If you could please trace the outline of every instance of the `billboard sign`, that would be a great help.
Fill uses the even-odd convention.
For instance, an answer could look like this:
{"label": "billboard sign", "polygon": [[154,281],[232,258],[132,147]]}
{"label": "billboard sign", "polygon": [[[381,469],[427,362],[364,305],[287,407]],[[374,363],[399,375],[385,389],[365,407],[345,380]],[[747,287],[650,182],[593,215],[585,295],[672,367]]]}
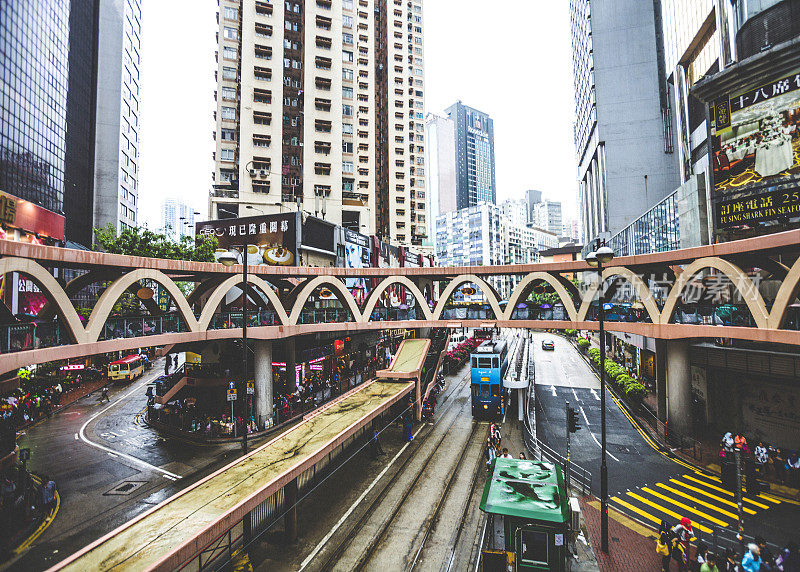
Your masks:
{"label": "billboard sign", "polygon": [[800,186],[800,69],[790,74],[761,85],[750,86],[744,90],[717,98],[710,107],[712,156],[714,179],[714,193],[718,203],[716,222],[719,228],[800,216],[800,201],[796,192]]}
{"label": "billboard sign", "polygon": [[18,229],[31,234],[63,241],[65,237],[65,220],[63,216],[30,202],[4,192],[0,191],[0,222],[10,227]]}
{"label": "billboard sign", "polygon": [[[372,266],[370,240],[368,236],[359,233],[345,228],[345,268],[368,268]],[[356,278],[345,278],[345,285],[354,297],[358,305],[362,305],[368,294],[368,287],[367,280],[361,276]]]}
{"label": "billboard sign", "polygon": [[298,213],[283,213],[277,214],[199,222],[196,226],[196,234],[216,236],[218,244],[214,259],[219,260],[219,256],[229,251],[236,256],[238,263],[242,263],[242,246],[247,243],[247,264],[257,266],[292,266],[298,263],[298,228],[297,223]]}

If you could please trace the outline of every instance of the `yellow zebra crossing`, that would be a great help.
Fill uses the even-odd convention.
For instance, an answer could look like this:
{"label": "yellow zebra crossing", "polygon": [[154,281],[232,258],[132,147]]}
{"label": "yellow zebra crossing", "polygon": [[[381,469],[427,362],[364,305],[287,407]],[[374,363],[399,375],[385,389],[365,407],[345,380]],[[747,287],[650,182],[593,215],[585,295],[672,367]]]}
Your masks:
{"label": "yellow zebra crossing", "polygon": [[[723,488],[721,480],[717,477],[700,471],[694,471],[630,491],[610,497],[611,504],[622,512],[651,524],[657,525],[663,520],[674,523],[685,517],[689,517],[694,527],[702,533],[711,534],[711,524],[724,528],[738,526],[738,508],[733,493]],[[752,518],[783,502],[768,494],[751,495],[745,489],[742,508],[745,518]]]}

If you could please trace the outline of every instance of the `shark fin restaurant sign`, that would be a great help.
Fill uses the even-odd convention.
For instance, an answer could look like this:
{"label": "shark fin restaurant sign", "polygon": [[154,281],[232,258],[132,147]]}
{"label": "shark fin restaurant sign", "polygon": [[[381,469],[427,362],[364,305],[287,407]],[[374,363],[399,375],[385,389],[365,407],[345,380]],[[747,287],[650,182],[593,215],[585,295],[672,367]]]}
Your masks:
{"label": "shark fin restaurant sign", "polygon": [[766,224],[783,230],[800,224],[800,69],[770,82],[752,85],[741,91],[717,97],[710,105],[711,129],[711,144],[714,184],[715,221],[717,229],[734,233],[738,229],[746,230]]}

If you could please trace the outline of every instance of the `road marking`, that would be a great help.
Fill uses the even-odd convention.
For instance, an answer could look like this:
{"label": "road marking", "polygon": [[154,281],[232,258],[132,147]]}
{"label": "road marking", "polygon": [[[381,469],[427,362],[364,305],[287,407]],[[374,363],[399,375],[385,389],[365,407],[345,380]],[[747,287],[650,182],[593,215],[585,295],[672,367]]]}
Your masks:
{"label": "road marking", "polygon": [[692,496],[682,491],[673,488],[661,483],[657,483],[656,486],[660,487],[672,493],[692,501],[700,505],[718,512],[736,520],[738,520],[738,515]]}
{"label": "road marking", "polygon": [[697,515],[709,521],[722,527],[727,527],[728,523],[704,512],[687,505],[651,489],[648,487],[643,487],[641,490],[650,494],[662,500],[673,504],[686,511]]}
{"label": "road marking", "polygon": [[74,436],[75,440],[79,440],[79,436],[78,433],[75,433]]}
{"label": "road marking", "polygon": [[163,475],[163,476],[168,479],[173,480],[171,481],[175,481],[178,479],[174,477],[166,474]]}
{"label": "road marking", "polygon": [[580,399],[578,397],[574,387],[571,388],[571,389],[574,396],[576,400],[576,401],[580,401]]}
{"label": "road marking", "polygon": [[181,478],[181,476],[146,462],[138,458],[112,449],[90,440],[85,436],[85,431],[88,424],[98,417],[125,400],[135,392],[141,389],[138,384],[121,397],[100,411],[94,414],[84,423],[80,429],[79,434],[80,439],[88,445],[97,448],[106,452],[123,458],[129,461],[146,467],[150,469],[173,477],[177,479]]}
{"label": "road marking", "polygon": [[[617,509],[612,506],[609,512],[609,516],[613,519],[634,532],[642,536],[649,538],[653,538],[655,534],[653,530],[634,520]],[[599,511],[601,507],[600,501],[589,501],[587,504]]]}
{"label": "road marking", "polygon": [[656,524],[660,525],[662,520],[631,504],[618,497],[615,496],[610,499],[617,503],[621,506],[628,509],[650,521]]}
{"label": "road marking", "polygon": [[[684,475],[682,477],[717,491],[729,496],[733,497],[735,495],[733,493],[722,488],[700,480],[689,475]],[[743,496],[743,501],[744,501],[763,509],[768,509],[769,505],[764,504]],[[706,476],[699,473],[697,474],[702,476]]]}
{"label": "road marking", "polygon": [[[589,431],[589,433],[596,444],[602,449],[602,446],[593,432]],[[621,461],[617,458],[611,453],[606,449],[606,455],[610,457],[617,462]]]}
{"label": "road marking", "polygon": [[[388,470],[408,447],[411,442],[406,442],[403,446],[366,489],[351,506],[331,529],[315,548],[309,556],[302,562],[298,572],[304,570],[322,549],[334,534],[375,486]],[[413,435],[414,439],[423,427],[421,426]]]}
{"label": "road marking", "polygon": [[594,389],[590,389],[591,393],[595,399],[595,400],[600,401],[600,398]]}
{"label": "road marking", "polygon": [[553,396],[556,397],[557,397],[557,393],[556,388],[554,385],[551,385],[550,388]]}
{"label": "road marking", "polygon": [[582,405],[580,408],[580,410],[587,426],[587,428],[590,424],[583,407]]}
{"label": "road marking", "polygon": [[[704,495],[726,505],[735,508],[739,506],[731,501],[712,494],[697,487],[692,486],[675,479],[670,479],[670,482],[676,484],[700,494]],[[743,511],[749,514],[754,515],[758,512],[746,507],[743,507]]]}
{"label": "road marking", "polygon": [[[47,516],[35,531],[12,552],[16,555],[19,555],[24,551],[48,528],[55,518],[60,508],[61,501],[60,494],[56,489],[54,497],[56,505],[49,512]],[[33,476],[34,481],[38,481],[37,477]],[[38,484],[42,484],[40,480]]]}
{"label": "road marking", "polygon": [[[638,500],[643,503],[652,507],[659,511],[672,517],[679,521],[684,516],[645,498],[635,493],[628,491],[626,494]],[[701,531],[711,534],[712,530],[692,520],[692,526],[697,528]]]}
{"label": "road marking", "polygon": [[110,452],[106,453],[111,457],[117,458],[116,457],[118,456],[115,454]]}

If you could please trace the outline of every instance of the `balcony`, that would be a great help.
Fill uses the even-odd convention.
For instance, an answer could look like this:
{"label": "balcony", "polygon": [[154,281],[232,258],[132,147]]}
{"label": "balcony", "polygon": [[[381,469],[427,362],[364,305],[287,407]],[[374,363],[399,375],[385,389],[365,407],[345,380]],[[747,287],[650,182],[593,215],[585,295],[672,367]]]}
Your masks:
{"label": "balcony", "polygon": [[232,189],[227,185],[220,185],[221,188],[214,188],[210,193],[213,198],[239,199],[239,189]]}

